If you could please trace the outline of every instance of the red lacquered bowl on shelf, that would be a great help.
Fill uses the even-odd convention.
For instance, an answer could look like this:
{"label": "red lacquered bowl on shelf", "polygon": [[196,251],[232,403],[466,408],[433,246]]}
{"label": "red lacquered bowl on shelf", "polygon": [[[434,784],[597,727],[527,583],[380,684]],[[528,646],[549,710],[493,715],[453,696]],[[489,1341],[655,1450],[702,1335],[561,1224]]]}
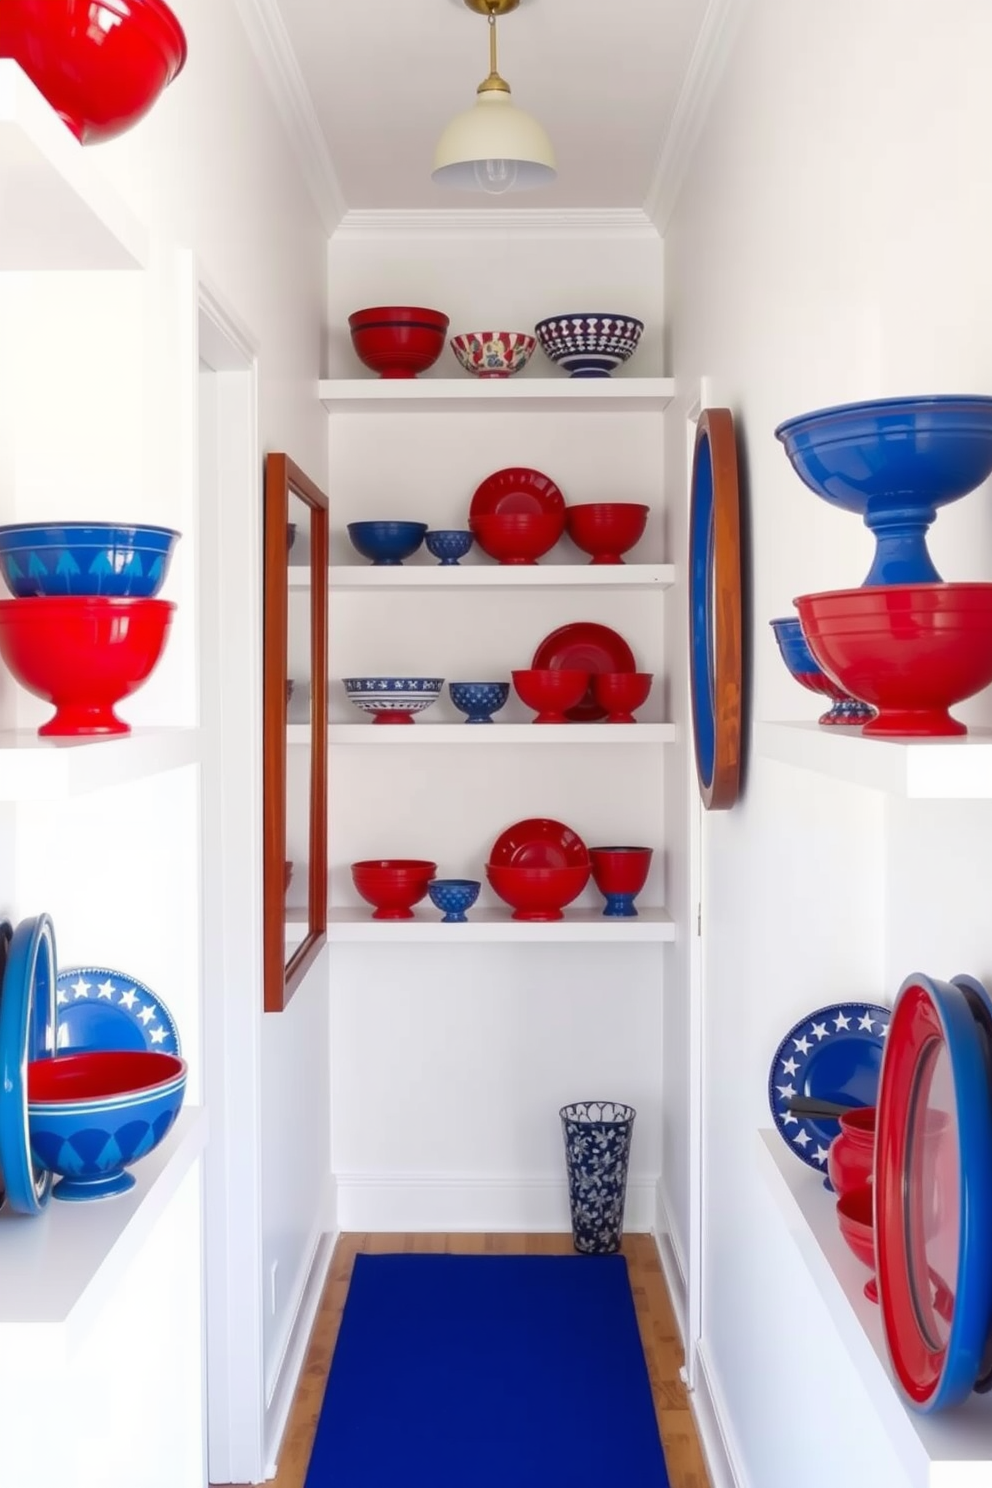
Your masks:
{"label": "red lacquered bowl on shelf", "polygon": [[553,548],[564,531],[564,513],[551,512],[502,512],[469,516],[469,526],[480,548],[488,555],[502,564],[533,564]]}
{"label": "red lacquered bowl on shelf", "polygon": [[554,921],[562,918],[564,908],[580,894],[587,884],[590,874],[590,865],[549,868],[490,863],[486,865],[487,876],[495,893],[514,909],[512,919],[520,921]]}
{"label": "red lacquered bowl on shelf", "polygon": [[593,695],[597,703],[607,711],[606,724],[635,724],[634,711],[645,703],[650,693],[653,681],[653,674],[647,673],[629,672],[625,673],[600,673],[592,676]]}
{"label": "red lacquered bowl on shelf", "polygon": [[589,503],[570,506],[566,509],[566,525],[569,537],[578,548],[590,555],[592,564],[620,564],[624,562],[622,555],[635,546],[643,534],[650,510],[649,506],[632,503]]}
{"label": "red lacquered bowl on shelf", "polygon": [[865,1107],[847,1112],[839,1117],[840,1132],[831,1143],[828,1151],[827,1170],[831,1185],[839,1197],[868,1186],[872,1182],[874,1161],[876,1113],[875,1107]]}
{"label": "red lacquered bowl on shelf", "polygon": [[542,724],[565,724],[569,722],[565,712],[576,705],[585,695],[589,682],[589,673],[577,670],[523,669],[510,672],[514,687],[523,702],[537,713],[533,723]]}
{"label": "red lacquered bowl on shelf", "polygon": [[604,895],[625,895],[634,896],[640,893],[646,882],[653,855],[653,848],[640,846],[610,846],[589,848],[589,854],[593,877],[596,885]]}
{"label": "red lacquered bowl on shelf", "polygon": [[185,35],[176,17],[161,0],[82,0],[4,0],[0,7],[0,55],[15,60],[83,145],[103,142],[125,131],[143,117],[184,66],[187,53]]}
{"label": "red lacquered bowl on shelf", "polygon": [[966,734],[966,727],[949,714],[948,707],[971,696],[992,683],[992,583],[928,583],[900,585],[880,585],[800,596],[795,601],[809,648],[822,669],[850,695],[877,708],[877,716],[864,724],[865,737],[931,738]]}
{"label": "red lacquered bowl on shelf", "polygon": [[[836,1210],[840,1231],[846,1243],[858,1260],[874,1272],[876,1268],[873,1213],[873,1190],[870,1185],[850,1191],[838,1200]],[[874,1273],[864,1287],[864,1296],[877,1304],[879,1298]]]}
{"label": "red lacquered bowl on shelf", "polygon": [[143,685],[162,655],[175,604],[157,599],[90,597],[37,598],[0,601],[0,656],[18,682],[27,690],[56,706],[55,716],[37,730],[41,736],[73,736],[127,734],[131,727],[115,715],[114,705]]}
{"label": "red lacquered bowl on shelf", "polygon": [[413,906],[426,896],[429,882],[437,875],[437,864],[424,860],[364,860],[352,864],[351,869],[354,885],[361,897],[374,907],[372,918],[378,920],[396,920],[413,918]]}
{"label": "red lacquered bowl on shelf", "polygon": [[447,315],[435,310],[418,307],[383,306],[363,309],[348,316],[353,347],[360,361],[384,379],[410,379],[427,370],[437,361],[444,348],[449,322]]}

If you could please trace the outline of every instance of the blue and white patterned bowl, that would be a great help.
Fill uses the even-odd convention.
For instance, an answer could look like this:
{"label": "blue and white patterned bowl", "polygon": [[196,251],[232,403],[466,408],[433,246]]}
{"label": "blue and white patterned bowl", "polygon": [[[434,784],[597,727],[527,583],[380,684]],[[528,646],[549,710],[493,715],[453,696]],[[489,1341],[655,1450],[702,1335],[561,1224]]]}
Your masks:
{"label": "blue and white patterned bowl", "polygon": [[509,695],[509,683],[499,682],[449,682],[448,687],[452,703],[460,711],[467,715],[466,722],[470,724],[491,724],[493,720],[491,715],[505,706]]}
{"label": "blue and white patterned bowl", "polygon": [[157,596],[165,580],[174,548],[180,534],[173,529],[147,525],[126,526],[102,523],[69,522],[57,524],[15,524],[0,527],[0,572],[15,598],[84,596],[148,598]]}
{"label": "blue and white patterned bowl", "polygon": [[630,358],[636,349],[644,328],[642,321],[629,316],[612,313],[571,313],[543,319],[534,328],[542,349],[552,362],[565,368],[571,377],[608,377],[619,366]]}
{"label": "blue and white patterned bowl", "polygon": [[466,555],[472,547],[475,538],[471,531],[464,530],[433,530],[426,533],[425,544],[429,552],[438,559],[443,566],[457,565],[460,558]]}
{"label": "blue and white patterned bowl", "polygon": [[376,678],[342,678],[349,699],[359,708],[374,715],[374,723],[413,723],[413,715],[422,711],[438,700],[444,681],[439,678],[380,677]]}
{"label": "blue and white patterned bowl", "polygon": [[460,923],[467,921],[466,911],[474,905],[479,895],[481,887],[480,881],[455,879],[436,879],[429,882],[428,891],[431,901],[443,914],[442,923]]}

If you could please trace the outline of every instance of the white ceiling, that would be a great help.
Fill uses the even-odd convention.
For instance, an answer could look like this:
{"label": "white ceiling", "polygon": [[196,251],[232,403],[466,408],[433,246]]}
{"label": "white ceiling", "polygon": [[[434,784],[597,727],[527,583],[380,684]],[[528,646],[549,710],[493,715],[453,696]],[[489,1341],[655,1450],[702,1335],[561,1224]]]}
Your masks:
{"label": "white ceiling", "polygon": [[707,8],[707,0],[521,0],[520,8],[499,22],[499,64],[517,106],[535,115],[550,134],[558,159],[558,180],[548,189],[499,197],[446,190],[431,182],[434,146],[448,120],[474,103],[476,86],[488,72],[487,22],[458,0],[277,0],[348,210],[422,210],[459,208],[612,209],[641,207],[646,200]]}

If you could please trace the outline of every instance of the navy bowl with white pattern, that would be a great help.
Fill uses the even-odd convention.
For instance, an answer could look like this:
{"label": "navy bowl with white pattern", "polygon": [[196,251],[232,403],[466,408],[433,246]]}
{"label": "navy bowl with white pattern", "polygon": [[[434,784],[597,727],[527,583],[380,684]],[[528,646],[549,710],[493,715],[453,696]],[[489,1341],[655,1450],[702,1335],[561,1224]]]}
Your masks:
{"label": "navy bowl with white pattern", "polygon": [[614,313],[572,313],[543,319],[534,327],[541,348],[551,361],[567,370],[571,377],[607,377],[632,356],[637,347],[644,328],[643,322],[633,317]]}

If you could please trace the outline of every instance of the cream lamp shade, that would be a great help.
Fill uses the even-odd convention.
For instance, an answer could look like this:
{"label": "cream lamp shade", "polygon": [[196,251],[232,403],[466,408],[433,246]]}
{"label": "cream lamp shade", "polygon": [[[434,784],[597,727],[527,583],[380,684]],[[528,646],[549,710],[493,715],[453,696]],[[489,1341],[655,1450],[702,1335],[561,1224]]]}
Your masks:
{"label": "cream lamp shade", "polygon": [[546,132],[534,118],[514,105],[508,92],[487,91],[479,93],[475,106],[454,118],[445,129],[436,148],[432,179],[442,185],[465,190],[482,190],[496,194],[511,190],[527,190],[550,184],[557,174],[553,148]]}

